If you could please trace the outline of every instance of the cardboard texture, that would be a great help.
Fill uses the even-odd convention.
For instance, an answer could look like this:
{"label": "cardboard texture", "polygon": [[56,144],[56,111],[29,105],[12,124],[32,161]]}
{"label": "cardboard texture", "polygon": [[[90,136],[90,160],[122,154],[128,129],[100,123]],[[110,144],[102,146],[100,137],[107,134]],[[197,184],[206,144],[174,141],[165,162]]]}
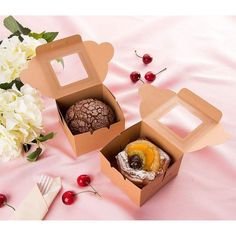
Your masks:
{"label": "cardboard texture", "polygon": [[[177,175],[179,170],[184,153],[198,150],[208,145],[214,145],[222,143],[226,141],[228,136],[219,122],[223,114],[216,108],[189,90],[184,88],[178,93],[165,89],[158,89],[150,85],[146,84],[139,88],[139,95],[141,96],[140,113],[142,120],[124,131],[104,147],[100,152],[101,169],[110,179],[128,195],[133,202],[139,206],[141,206],[150,198],[162,187]],[[141,189],[124,177],[117,168],[115,156],[124,149],[127,144],[141,137],[145,137],[169,154],[172,160],[169,167],[165,173],[156,177],[156,179]],[[176,106],[177,105],[181,105],[188,109],[189,111],[200,119],[203,122],[184,138],[179,137],[177,134],[159,121],[160,118]]]}
{"label": "cardboard texture", "polygon": [[[113,94],[102,84],[108,71],[108,64],[112,57],[114,52],[111,44],[106,42],[101,44],[98,44],[92,41],[83,41],[79,35],[75,35],[70,37],[62,39],[37,47],[36,51],[36,55],[29,63],[28,68],[21,73],[21,78],[24,83],[27,83],[36,88],[45,95],[54,98],[56,101],[60,122],[75,153],[78,156],[102,147],[124,130],[125,122],[123,113]],[[74,102],[87,98],[96,98],[103,101],[112,107],[116,115],[116,122],[112,124],[109,128],[102,128],[97,130],[92,133],[88,132],[80,134],[73,135],[69,129],[64,119],[65,112]],[[87,78],[62,86],[60,84],[50,62],[56,59],[64,57],[73,54],[78,54],[81,61],[88,75]]]}

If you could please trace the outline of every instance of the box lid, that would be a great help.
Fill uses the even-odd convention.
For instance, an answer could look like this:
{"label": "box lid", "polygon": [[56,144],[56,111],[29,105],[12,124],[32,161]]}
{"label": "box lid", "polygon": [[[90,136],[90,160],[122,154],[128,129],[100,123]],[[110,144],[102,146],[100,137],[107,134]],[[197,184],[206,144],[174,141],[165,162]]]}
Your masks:
{"label": "box lid", "polygon": [[[91,41],[82,41],[80,34],[69,37],[51,42],[47,44],[41,45],[36,48],[36,55],[29,63],[27,69],[23,70],[20,76],[21,80],[25,83],[29,84],[41,91],[44,95],[49,96],[56,99],[80,90],[102,83],[105,78],[108,71],[108,63],[113,56],[114,51],[112,45],[106,42],[99,44],[95,42]],[[88,77],[82,80],[71,83],[64,86],[61,86],[53,69],[51,63],[53,60],[77,53],[87,73]]]}
{"label": "box lid", "polygon": [[[148,124],[160,134],[167,138],[183,152],[189,152],[198,150],[206,146],[219,144],[224,142],[230,137],[225,131],[222,125],[219,123],[222,116],[222,112],[189,90],[185,88],[181,89],[178,94],[168,89],[160,89],[156,88],[151,85],[146,84],[141,86],[139,90],[139,94],[141,97],[140,114],[144,122]],[[185,137],[183,138],[178,135],[173,131],[159,121],[162,116],[172,110],[176,105],[181,105],[188,109],[188,111],[200,119],[203,122]]]}

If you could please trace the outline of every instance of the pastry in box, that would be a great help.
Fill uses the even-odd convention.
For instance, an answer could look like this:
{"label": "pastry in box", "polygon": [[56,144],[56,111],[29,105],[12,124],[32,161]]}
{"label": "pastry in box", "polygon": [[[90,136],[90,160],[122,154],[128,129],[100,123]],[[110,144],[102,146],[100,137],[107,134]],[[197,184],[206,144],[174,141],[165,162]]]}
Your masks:
{"label": "pastry in box", "polygon": [[[102,147],[119,134],[124,128],[125,123],[123,113],[113,94],[109,90],[102,82],[105,78],[108,71],[108,64],[112,57],[114,52],[111,44],[106,42],[101,44],[91,41],[83,41],[79,35],[75,35],[70,37],[62,39],[37,47],[36,51],[36,55],[29,63],[28,68],[21,73],[21,78],[24,83],[28,83],[39,90],[45,95],[55,99],[58,111],[60,122],[75,153],[78,156]],[[78,55],[88,76],[81,81],[78,74],[78,80],[72,83],[64,85],[60,83],[52,65],[52,61],[69,56],[70,55]],[[69,80],[71,78],[64,78]]]}
{"label": "pastry in box", "polygon": [[[177,175],[179,170],[182,159],[185,153],[198,150],[208,145],[213,145],[222,143],[229,137],[219,122],[221,118],[222,114],[219,110],[189,90],[185,88],[178,93],[165,89],[158,89],[150,85],[146,84],[141,87],[139,92],[141,97],[140,113],[143,120],[124,131],[104,147],[100,152],[101,168],[102,172],[108,176],[114,184],[121,188],[130,198],[133,202],[139,206],[143,205],[150,198],[162,187]],[[200,119],[202,123],[184,137],[181,137],[159,120],[178,105],[183,106],[190,112]]]}

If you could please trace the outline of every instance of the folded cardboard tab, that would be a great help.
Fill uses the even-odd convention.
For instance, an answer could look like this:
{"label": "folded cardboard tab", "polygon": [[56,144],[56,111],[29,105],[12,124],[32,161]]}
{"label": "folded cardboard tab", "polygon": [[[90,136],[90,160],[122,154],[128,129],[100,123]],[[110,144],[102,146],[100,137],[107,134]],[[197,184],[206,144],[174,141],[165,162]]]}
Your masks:
{"label": "folded cardboard tab", "polygon": [[[36,51],[36,55],[29,63],[28,68],[21,73],[21,78],[24,83],[27,83],[36,88],[45,95],[54,98],[56,101],[60,122],[69,141],[77,156],[102,147],[106,144],[123,130],[124,130],[125,122],[123,113],[113,94],[102,84],[108,72],[108,64],[112,57],[114,52],[112,45],[110,43],[106,42],[99,44],[92,41],[83,41],[79,35],[75,35],[70,37],[54,41],[37,47]],[[107,127],[96,130],[92,133],[89,132],[73,135],[66,123],[64,118],[67,110],[70,106],[76,102],[88,98],[93,98],[104,101],[107,104],[111,106],[116,116],[116,122]],[[61,86],[51,64],[52,61],[69,56],[70,55],[78,55],[87,74],[87,78]]]}
{"label": "folded cardboard tab", "polygon": [[[41,45],[36,49],[36,56],[29,62],[28,69],[24,70],[21,74],[21,79],[24,83],[28,83],[39,90],[44,94],[48,96],[56,99],[67,95],[77,91],[85,89],[98,84],[101,84],[105,78],[108,71],[108,63],[111,59],[113,55],[114,51],[112,45],[106,42],[99,45],[92,41],[83,41],[79,35],[75,35],[67,38],[54,41],[47,44]],[[60,85],[51,64],[51,61],[67,56],[73,54],[78,54],[88,75],[88,78],[63,86]],[[34,78],[32,80],[32,74]]]}
{"label": "folded cardboard tab", "polygon": [[[155,129],[157,133],[159,133],[166,137],[180,149],[184,153],[198,150],[208,145],[212,145],[222,143],[228,138],[228,134],[224,130],[224,129],[219,123],[222,116],[222,112],[189,90],[185,88],[181,89],[179,93],[176,93],[170,90],[166,89],[158,89],[150,85],[143,85],[139,91],[141,98],[140,113],[143,121]],[[185,137],[183,139],[166,126],[159,121],[159,119],[171,110],[178,105],[184,106],[188,111],[192,113],[203,122]]]}

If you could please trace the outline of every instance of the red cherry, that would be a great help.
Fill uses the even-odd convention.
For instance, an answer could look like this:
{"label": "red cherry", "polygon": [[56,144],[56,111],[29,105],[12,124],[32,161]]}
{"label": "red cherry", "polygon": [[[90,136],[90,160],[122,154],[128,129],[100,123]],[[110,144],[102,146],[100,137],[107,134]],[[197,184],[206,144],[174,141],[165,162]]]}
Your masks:
{"label": "red cherry", "polygon": [[142,58],[144,64],[148,64],[152,62],[153,58],[148,54],[144,54]]}
{"label": "red cherry", "polygon": [[82,174],[84,175],[80,175],[77,179],[77,182],[80,187],[84,187],[90,185],[91,180],[90,176],[89,176],[85,174]]}
{"label": "red cherry", "polygon": [[7,203],[7,199],[6,195],[2,194],[0,194],[0,208],[4,206],[7,206],[11,208],[15,211],[15,208],[10,205]]}
{"label": "red cherry", "polygon": [[6,202],[7,204],[7,198],[4,194],[0,194],[0,208],[4,206],[5,204]]}
{"label": "red cherry", "polygon": [[81,174],[83,175],[78,176],[77,180],[77,184],[81,187],[83,187],[90,186],[95,194],[99,195],[101,198],[101,196],[94,187],[90,184],[91,180],[90,176],[85,174]]}
{"label": "red cherry", "polygon": [[148,82],[151,82],[155,80],[156,78],[156,74],[154,74],[154,73],[150,71],[146,73],[144,77]]}
{"label": "red cherry", "polygon": [[135,83],[138,81],[142,79],[140,79],[141,77],[141,76],[139,72],[135,71],[134,71],[130,74],[130,78],[134,84]]}
{"label": "red cherry", "polygon": [[62,202],[66,205],[71,205],[76,201],[74,200],[78,197],[76,196],[83,193],[92,193],[96,195],[97,193],[100,196],[96,191],[85,190],[87,191],[84,191],[76,193],[73,191],[67,191],[63,193],[62,198]]}
{"label": "red cherry", "polygon": [[155,80],[156,79],[156,75],[159,74],[167,69],[168,68],[165,68],[156,73],[154,73],[150,71],[147,72],[144,77],[148,82],[151,82]]}
{"label": "red cherry", "polygon": [[76,195],[73,191],[67,191],[63,193],[62,198],[62,202],[66,205],[70,205],[74,203]]}
{"label": "red cherry", "polygon": [[153,58],[148,54],[144,54],[143,56],[138,55],[136,50],[135,49],[135,53],[137,57],[142,58],[142,60],[144,64],[148,64],[152,62]]}

